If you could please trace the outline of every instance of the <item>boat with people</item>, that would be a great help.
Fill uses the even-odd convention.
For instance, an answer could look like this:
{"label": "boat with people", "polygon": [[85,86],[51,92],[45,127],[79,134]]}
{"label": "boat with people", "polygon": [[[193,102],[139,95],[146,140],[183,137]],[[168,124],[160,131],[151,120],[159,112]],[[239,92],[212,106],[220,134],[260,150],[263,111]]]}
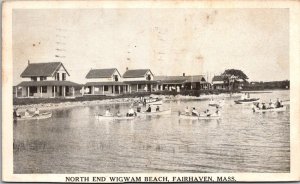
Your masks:
{"label": "boat with people", "polygon": [[30,115],[24,116],[14,117],[14,120],[18,121],[29,120],[38,120],[47,119],[52,117],[52,112],[44,112],[46,113],[41,113],[37,115]]}
{"label": "boat with people", "polygon": [[148,111],[138,112],[137,115],[139,116],[143,115],[150,116],[163,115],[167,115],[171,114],[171,109],[166,109],[168,110],[162,110],[156,111],[146,112]]}
{"label": "boat with people", "polygon": [[225,100],[224,99],[219,101],[215,101],[214,99],[211,99],[208,105],[211,106],[216,107],[220,107],[224,106],[225,102]]}
{"label": "boat with people", "polygon": [[259,102],[260,99],[258,98],[250,98],[248,99],[239,100],[233,101],[237,104],[249,104],[257,102]]}
{"label": "boat with people", "polygon": [[281,106],[283,107],[271,108],[267,108],[263,109],[255,107],[252,108],[253,112],[279,112],[286,111],[287,107],[286,109],[286,106]]}
{"label": "boat with people", "polygon": [[181,119],[197,120],[214,120],[221,119],[221,115],[220,114],[218,115],[214,114],[210,115],[202,115],[196,116],[184,114],[180,114],[179,117]]}
{"label": "boat with people", "polygon": [[250,93],[244,93],[246,94],[242,95],[240,100],[235,100],[234,102],[237,104],[251,104],[257,102],[261,101],[260,100],[260,98],[252,98],[250,97]]}
{"label": "boat with people", "polygon": [[95,119],[102,120],[132,120],[136,118],[138,116],[111,116],[99,115],[94,116],[97,118]]}

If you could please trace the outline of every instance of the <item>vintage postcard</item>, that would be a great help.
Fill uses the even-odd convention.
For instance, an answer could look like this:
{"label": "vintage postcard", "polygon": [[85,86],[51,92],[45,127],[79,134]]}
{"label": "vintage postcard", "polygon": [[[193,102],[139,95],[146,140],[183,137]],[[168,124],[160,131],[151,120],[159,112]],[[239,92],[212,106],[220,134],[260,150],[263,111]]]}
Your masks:
{"label": "vintage postcard", "polygon": [[5,1],[2,5],[2,127],[3,181],[42,182],[84,182],[95,183],[138,182],[231,182],[256,181],[296,181],[300,179],[299,163],[300,147],[300,25],[300,1],[277,1]]}

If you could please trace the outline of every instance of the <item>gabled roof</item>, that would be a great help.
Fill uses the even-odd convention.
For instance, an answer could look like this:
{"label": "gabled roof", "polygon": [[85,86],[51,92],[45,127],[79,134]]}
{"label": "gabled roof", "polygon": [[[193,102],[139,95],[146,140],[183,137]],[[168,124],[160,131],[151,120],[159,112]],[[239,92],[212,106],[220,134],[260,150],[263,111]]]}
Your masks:
{"label": "gabled roof", "polygon": [[53,75],[60,67],[61,66],[64,68],[68,75],[70,75],[69,74],[61,62],[49,62],[47,63],[32,63],[28,64],[28,65],[25,69],[20,76],[23,77],[35,77],[44,76],[48,77],[53,76]]}
{"label": "gabled roof", "polygon": [[119,72],[116,68],[110,68],[108,69],[91,69],[86,76],[87,79],[94,78],[108,78],[112,77],[112,76],[115,72],[116,70],[120,76],[121,76]]}
{"label": "gabled roof", "polygon": [[148,71],[150,71],[152,75],[153,75],[153,74],[150,69],[137,69],[133,70],[128,70],[123,74],[123,78],[135,78],[144,77]]}
{"label": "gabled roof", "polygon": [[187,81],[185,82],[206,82],[205,77],[204,75],[194,75],[192,76],[187,76]]}
{"label": "gabled roof", "polygon": [[213,81],[224,81],[227,77],[228,79],[228,76],[220,75],[216,75],[218,76],[214,76],[212,80]]}

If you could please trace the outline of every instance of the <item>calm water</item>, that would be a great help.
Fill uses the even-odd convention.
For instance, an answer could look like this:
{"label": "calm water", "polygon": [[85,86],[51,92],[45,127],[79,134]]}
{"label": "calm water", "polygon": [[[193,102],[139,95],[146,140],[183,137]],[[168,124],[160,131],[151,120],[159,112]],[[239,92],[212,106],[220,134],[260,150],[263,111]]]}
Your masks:
{"label": "calm water", "polygon": [[[168,116],[143,118],[131,121],[130,120],[109,122],[102,122],[95,119],[93,115],[98,112],[103,112],[108,105],[85,107],[79,107],[53,111],[53,117],[47,120],[20,122],[14,123],[14,173],[84,173],[117,172],[290,172],[290,146],[289,135],[290,129],[289,106],[287,112],[273,112],[262,114],[253,113],[249,105],[235,105],[232,98],[226,98],[226,103],[222,111],[223,118],[219,120],[203,120],[199,121],[187,120],[179,120],[178,111],[183,110],[185,106],[195,106],[198,110],[204,111],[209,101],[205,100],[197,101],[174,101],[164,103],[163,108],[172,108],[172,114]],[[289,91],[273,91],[273,93],[253,94],[252,97],[259,97],[267,101],[271,98],[275,100],[279,96],[282,100],[289,99]],[[119,109],[124,113],[129,105],[110,105],[111,109]]]}

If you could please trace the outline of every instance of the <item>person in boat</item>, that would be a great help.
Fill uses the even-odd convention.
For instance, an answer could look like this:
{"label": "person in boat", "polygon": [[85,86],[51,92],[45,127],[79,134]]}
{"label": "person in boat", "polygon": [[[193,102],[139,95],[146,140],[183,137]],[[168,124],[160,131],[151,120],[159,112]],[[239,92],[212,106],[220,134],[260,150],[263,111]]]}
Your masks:
{"label": "person in boat", "polygon": [[14,118],[21,117],[21,116],[18,112],[17,110],[19,109],[17,107],[15,110],[14,108],[13,115]]}
{"label": "person in boat", "polygon": [[149,105],[147,110],[145,111],[147,112],[151,112],[151,106]]}
{"label": "person in boat", "polygon": [[282,102],[283,101],[279,101],[278,97],[276,103],[276,108],[278,108],[283,107]]}
{"label": "person in boat", "polygon": [[279,103],[280,107],[283,107],[282,101],[281,99]]}
{"label": "person in boat", "polygon": [[188,106],[186,106],[185,110],[185,114],[188,115],[190,114],[190,111]]}
{"label": "person in boat", "polygon": [[25,117],[29,117],[30,115],[29,110],[27,108],[24,115]]}
{"label": "person in boat", "polygon": [[39,111],[37,107],[34,112],[33,117],[39,116],[40,112],[39,114]]}
{"label": "person in boat", "polygon": [[109,107],[107,110],[106,108],[105,115],[106,116],[112,116],[112,112],[111,114]]}
{"label": "person in boat", "polygon": [[146,102],[147,103],[145,98],[144,97],[143,105],[146,106]]}
{"label": "person in boat", "polygon": [[262,109],[266,109],[266,107],[265,103],[262,103]]}
{"label": "person in boat", "polygon": [[156,112],[160,111],[160,109],[158,105],[156,108]]}
{"label": "person in boat", "polygon": [[211,114],[208,108],[205,112],[206,117],[207,116],[210,116]]}
{"label": "person in boat", "polygon": [[139,105],[137,108],[137,112],[141,112],[141,107]]}
{"label": "person in boat", "polygon": [[118,111],[116,115],[116,116],[120,117],[121,115],[120,111],[118,109]]}
{"label": "person in boat", "polygon": [[192,114],[192,116],[199,116],[199,112],[194,108],[196,107],[193,107]]}
{"label": "person in boat", "polygon": [[127,113],[128,118],[129,117],[137,115],[135,114],[137,113],[133,111],[135,110],[131,107],[130,107]]}

